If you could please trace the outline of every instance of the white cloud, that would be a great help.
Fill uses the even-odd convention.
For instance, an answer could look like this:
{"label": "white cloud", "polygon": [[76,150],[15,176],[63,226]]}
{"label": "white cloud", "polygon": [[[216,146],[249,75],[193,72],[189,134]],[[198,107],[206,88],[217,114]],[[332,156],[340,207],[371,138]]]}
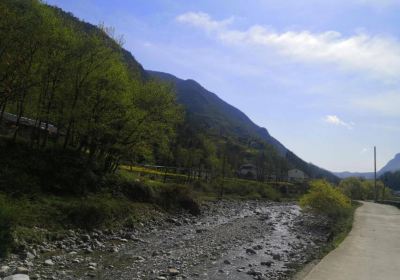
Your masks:
{"label": "white cloud", "polygon": [[385,82],[396,82],[400,81],[398,73],[400,72],[400,42],[393,38],[385,36],[374,36],[366,34],[358,34],[351,36],[344,36],[340,33],[335,31],[328,31],[320,33],[314,33],[307,31],[289,31],[280,33],[263,26],[257,25],[252,26],[245,31],[229,28],[233,18],[227,20],[219,21],[212,19],[208,14],[191,12],[178,16],[176,20],[213,33],[216,38],[225,43],[231,45],[242,45],[256,47],[261,47],[271,49],[283,56],[299,61],[309,63],[327,63],[336,65],[342,69],[359,72],[366,73]]}
{"label": "white cloud", "polygon": [[226,27],[233,22],[233,17],[230,18],[225,20],[219,21],[213,20],[208,14],[200,12],[189,12],[175,17],[178,22],[189,24],[198,27],[207,31],[216,31],[224,29]]}
{"label": "white cloud", "polygon": [[338,126],[343,126],[349,129],[352,129],[354,125],[354,123],[352,122],[349,123],[342,120],[337,116],[335,115],[326,115],[323,120],[327,123]]}

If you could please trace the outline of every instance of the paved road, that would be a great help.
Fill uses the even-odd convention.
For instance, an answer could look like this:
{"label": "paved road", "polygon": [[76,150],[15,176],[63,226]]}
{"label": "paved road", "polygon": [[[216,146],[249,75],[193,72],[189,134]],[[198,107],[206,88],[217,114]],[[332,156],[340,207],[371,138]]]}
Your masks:
{"label": "paved road", "polygon": [[400,280],[400,210],[392,206],[377,204],[369,202],[365,202],[363,206],[359,207],[356,211],[353,229],[349,235],[338,248],[331,252],[317,265],[311,270],[304,280]]}

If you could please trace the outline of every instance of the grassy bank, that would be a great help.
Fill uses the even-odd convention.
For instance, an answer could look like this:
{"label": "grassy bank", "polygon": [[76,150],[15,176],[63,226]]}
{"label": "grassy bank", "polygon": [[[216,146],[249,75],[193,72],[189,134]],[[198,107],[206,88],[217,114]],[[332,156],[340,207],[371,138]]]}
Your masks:
{"label": "grassy bank", "polygon": [[5,160],[0,161],[0,257],[27,242],[40,242],[46,239],[58,238],[69,229],[87,230],[98,229],[116,229],[134,227],[140,222],[168,212],[186,211],[194,215],[200,214],[200,204],[202,200],[227,199],[248,199],[281,200],[281,193],[270,184],[244,180],[220,179],[209,182],[196,181],[190,184],[167,183],[138,176],[137,172],[131,172],[125,168],[121,168],[114,174],[106,174],[93,163],[89,163],[73,151],[33,150],[23,143],[13,144],[6,141],[0,141],[0,157]]}

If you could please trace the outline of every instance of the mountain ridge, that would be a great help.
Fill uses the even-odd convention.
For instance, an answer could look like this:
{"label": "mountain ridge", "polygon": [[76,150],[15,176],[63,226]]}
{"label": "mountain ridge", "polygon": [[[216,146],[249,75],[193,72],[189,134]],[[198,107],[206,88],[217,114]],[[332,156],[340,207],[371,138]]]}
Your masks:
{"label": "mountain ridge", "polygon": [[225,124],[226,133],[232,133],[240,137],[255,138],[259,138],[271,145],[277,151],[279,155],[290,163],[293,168],[297,168],[302,170],[312,178],[326,178],[332,181],[338,181],[337,177],[329,171],[321,168],[313,164],[305,162],[294,153],[288,149],[280,142],[270,134],[266,128],[258,126],[244,113],[237,108],[229,104],[220,98],[214,93],[209,91],[197,82],[191,79],[181,79],[171,74],[163,72],[147,70],[147,73],[152,77],[173,83],[177,96],[177,102],[183,104],[189,114],[189,118],[194,119],[194,122],[207,122],[208,129],[209,128],[220,123]]}
{"label": "mountain ridge", "polygon": [[[377,177],[381,176],[387,172],[392,172],[399,171],[400,169],[400,153],[397,153],[394,157],[385,164],[381,169],[377,171]],[[343,172],[334,172],[334,174],[340,178],[357,177],[361,177],[366,179],[370,179],[374,178],[374,172],[351,172],[345,171]]]}

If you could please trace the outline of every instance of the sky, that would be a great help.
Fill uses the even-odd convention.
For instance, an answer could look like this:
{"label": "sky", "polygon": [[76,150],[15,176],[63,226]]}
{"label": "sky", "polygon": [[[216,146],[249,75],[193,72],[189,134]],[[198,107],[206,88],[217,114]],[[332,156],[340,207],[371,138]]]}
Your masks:
{"label": "sky", "polygon": [[285,0],[204,0],[200,1],[188,0],[46,0],[48,4],[55,5],[92,24],[104,24],[115,29],[115,33],[124,37],[124,45],[146,69],[168,72],[182,79],[194,79],[227,102],[240,109],[257,124],[267,128],[270,134],[303,159],[331,171],[373,171],[373,145],[377,146],[378,169],[400,151],[400,0]]}

